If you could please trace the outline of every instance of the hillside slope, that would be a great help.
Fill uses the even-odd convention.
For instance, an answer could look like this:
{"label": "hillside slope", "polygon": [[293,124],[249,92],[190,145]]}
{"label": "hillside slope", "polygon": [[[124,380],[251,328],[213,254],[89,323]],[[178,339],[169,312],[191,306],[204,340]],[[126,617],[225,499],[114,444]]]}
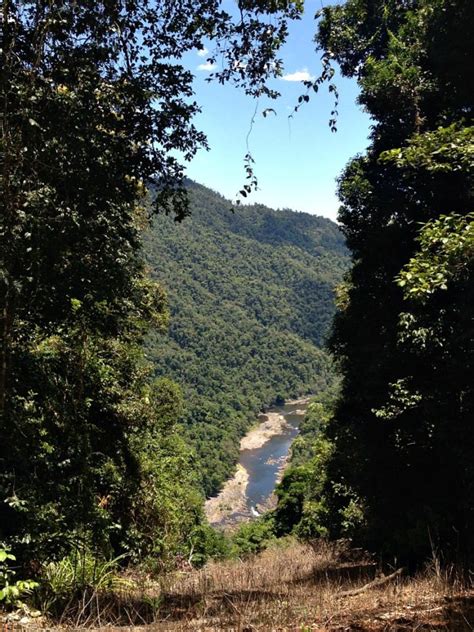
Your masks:
{"label": "hillside slope", "polygon": [[145,240],[145,247],[152,276],[160,281],[167,290],[172,315],[169,338],[153,334],[148,338],[147,351],[156,368],[156,374],[172,377],[183,387],[187,409],[183,426],[198,454],[206,494],[213,494],[230,473],[237,458],[239,440],[260,410],[280,397],[291,397],[321,389],[332,379],[332,368],[327,354],[321,349],[333,315],[333,290],[348,265],[348,258],[343,239],[336,225],[328,219],[290,211],[275,211],[260,205],[240,207],[233,213],[227,200],[201,185],[189,183],[192,216],[179,224],[167,217],[158,217]]}

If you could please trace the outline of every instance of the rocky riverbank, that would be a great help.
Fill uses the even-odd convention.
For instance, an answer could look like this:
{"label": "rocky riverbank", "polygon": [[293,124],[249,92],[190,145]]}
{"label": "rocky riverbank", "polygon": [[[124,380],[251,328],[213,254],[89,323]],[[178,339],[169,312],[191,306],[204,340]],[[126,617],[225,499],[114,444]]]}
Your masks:
{"label": "rocky riverbank", "polygon": [[233,477],[226,482],[220,493],[216,496],[207,500],[205,504],[205,513],[208,520],[211,524],[216,524],[221,522],[232,513],[245,513],[247,510],[247,503],[246,490],[249,478],[247,470],[242,466],[238,464],[236,472]]}
{"label": "rocky riverbank", "polygon": [[[243,520],[252,519],[247,494],[247,489],[249,481],[249,473],[243,465],[239,463],[235,475],[226,482],[218,495],[206,501],[205,506],[205,511],[207,518],[211,524],[226,526],[232,525]],[[288,431],[289,425],[283,413],[271,411],[261,415],[259,425],[253,428],[242,438],[240,447],[241,451],[261,449],[272,437],[284,434]],[[272,458],[264,462],[270,466],[278,465],[277,483],[280,479],[287,462],[287,455],[276,460]],[[303,407],[292,412],[295,415],[304,415],[309,398],[288,401],[285,405]],[[274,506],[275,500],[274,496],[269,496],[266,502],[257,506],[257,510],[261,512]]]}
{"label": "rocky riverbank", "polygon": [[[289,425],[283,414],[276,412],[269,412],[260,415],[261,423],[256,427],[250,430],[242,439],[240,445],[241,451],[257,449],[261,447],[273,436],[282,434],[288,429]],[[287,401],[286,405],[304,406],[308,404],[310,397]],[[305,415],[305,409],[295,411],[295,414]]]}

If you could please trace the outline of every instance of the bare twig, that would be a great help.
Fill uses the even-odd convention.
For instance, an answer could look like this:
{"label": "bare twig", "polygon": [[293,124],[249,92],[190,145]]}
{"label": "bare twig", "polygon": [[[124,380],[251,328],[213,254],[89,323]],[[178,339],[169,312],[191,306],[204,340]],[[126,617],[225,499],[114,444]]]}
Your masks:
{"label": "bare twig", "polygon": [[370,582],[359,588],[345,591],[339,593],[338,597],[341,598],[357,595],[371,589],[385,584],[391,581],[402,574],[405,569],[403,568],[399,568],[393,573],[389,575],[380,577]]}

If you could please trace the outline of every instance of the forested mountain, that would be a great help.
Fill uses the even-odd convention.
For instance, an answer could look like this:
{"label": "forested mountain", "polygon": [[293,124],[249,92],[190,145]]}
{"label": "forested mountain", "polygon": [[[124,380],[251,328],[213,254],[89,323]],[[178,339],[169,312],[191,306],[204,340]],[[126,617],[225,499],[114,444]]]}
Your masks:
{"label": "forested mountain", "polygon": [[180,384],[184,391],[186,407],[184,422],[187,435],[198,453],[206,494],[214,493],[230,473],[238,454],[238,441],[260,409],[278,399],[318,391],[332,381],[332,367],[326,352],[321,350],[334,312],[334,286],[340,282],[348,263],[343,237],[334,223],[327,219],[287,210],[276,211],[260,205],[240,206],[233,213],[230,201],[200,185],[189,181],[191,216],[178,224],[169,217],[159,216],[144,241],[151,275],[166,288],[171,312],[169,337],[157,332],[148,337],[147,350],[157,376],[169,376]]}
{"label": "forested mountain", "polygon": [[[183,178],[184,164],[208,143],[193,121],[200,108],[184,56],[209,48],[210,80],[233,83],[251,97],[278,98],[268,81],[283,76],[279,50],[288,37],[288,21],[302,17],[302,0],[239,2],[239,11],[226,12],[224,0],[51,2],[8,0],[2,6],[0,181],[0,606],[32,614],[37,607],[66,626],[156,622],[170,582],[150,582],[150,574],[203,563],[208,557],[254,552],[277,534],[345,539],[413,569],[431,559],[444,601],[454,585],[471,588],[474,556],[474,380],[473,45],[474,3],[470,0],[348,0],[322,8],[315,41],[322,59],[321,74],[302,83],[301,106],[325,86],[338,102],[335,67],[360,85],[360,102],[372,118],[371,146],[348,164],[339,181],[340,223],[354,262],[340,286],[333,326],[333,289],[350,265],[342,236],[330,220],[258,206],[241,206],[232,214],[228,200]],[[204,522],[202,490],[211,495],[234,467],[240,438],[260,410],[275,400],[311,392],[317,394],[294,447],[292,464],[279,487],[277,509],[247,526],[232,544]],[[246,579],[241,602],[230,600],[241,629],[262,591]],[[180,605],[193,604],[203,626],[201,600],[188,577],[186,591],[170,599],[170,613],[190,619]],[[240,194],[250,193],[256,182],[249,153],[244,159],[249,179]],[[139,583],[118,574],[120,565],[137,564]],[[337,361],[338,380],[323,345],[327,336]],[[317,617],[331,611],[317,596]],[[305,571],[314,592],[314,565]],[[150,201],[146,183],[157,183]],[[200,575],[214,601],[215,589]],[[281,611],[280,585],[273,594]],[[328,124],[335,130],[336,104]],[[423,597],[424,613],[434,611]]]}

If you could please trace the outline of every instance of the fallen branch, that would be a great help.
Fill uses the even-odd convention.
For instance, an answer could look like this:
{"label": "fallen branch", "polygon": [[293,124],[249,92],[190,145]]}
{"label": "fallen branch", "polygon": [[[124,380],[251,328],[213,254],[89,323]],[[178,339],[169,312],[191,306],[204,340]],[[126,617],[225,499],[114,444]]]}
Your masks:
{"label": "fallen branch", "polygon": [[389,582],[399,576],[404,572],[405,568],[399,568],[393,573],[389,575],[380,577],[359,588],[345,591],[339,593],[338,597],[341,598],[357,595],[371,589],[385,584]]}

